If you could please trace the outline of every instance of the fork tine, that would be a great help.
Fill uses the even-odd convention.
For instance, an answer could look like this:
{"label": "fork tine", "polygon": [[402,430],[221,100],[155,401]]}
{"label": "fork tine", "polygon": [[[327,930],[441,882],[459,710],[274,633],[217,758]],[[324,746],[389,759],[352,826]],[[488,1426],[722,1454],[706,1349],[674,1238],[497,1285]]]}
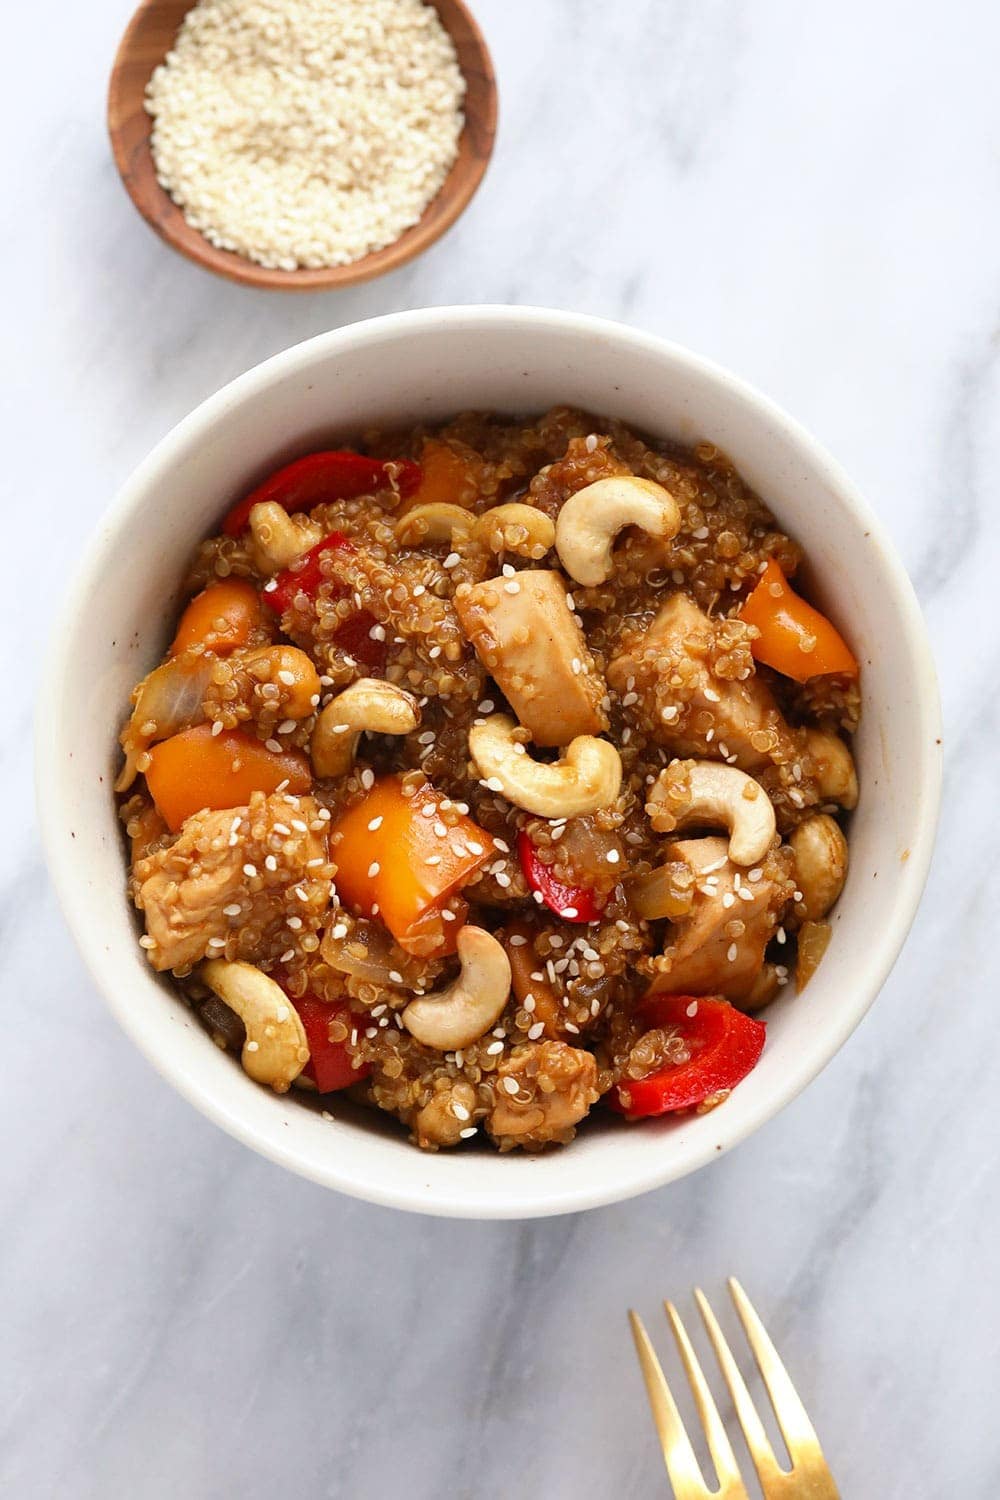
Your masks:
{"label": "fork tine", "polygon": [[731,1296],[762,1375],[776,1416],[794,1467],[809,1470],[819,1465],[820,1472],[827,1472],[817,1435],[782,1361],[749,1298],[736,1278],[730,1278],[728,1283]]}
{"label": "fork tine", "polygon": [[683,1323],[674,1305],[668,1301],[664,1305],[693,1394],[717,1477],[727,1500],[748,1500],[733,1451],[712,1395]]}
{"label": "fork tine", "polygon": [[629,1320],[668,1475],[677,1500],[711,1500],[712,1494],[707,1487],[678,1410],[647,1332],[639,1316],[630,1309]]}
{"label": "fork tine", "polygon": [[696,1287],[694,1295],[732,1398],[736,1412],[764,1492],[788,1474],[778,1464],[749,1392],[723,1333],[703,1292]]}

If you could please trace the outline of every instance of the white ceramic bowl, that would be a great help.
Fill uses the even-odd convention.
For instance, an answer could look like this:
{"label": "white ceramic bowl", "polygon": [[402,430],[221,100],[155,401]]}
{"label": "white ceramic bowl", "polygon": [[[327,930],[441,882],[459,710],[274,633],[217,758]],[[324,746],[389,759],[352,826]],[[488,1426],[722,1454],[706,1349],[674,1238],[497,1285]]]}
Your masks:
{"label": "white ceramic bowl", "polygon": [[[784,413],[733,376],[676,346],[612,323],[560,312],[508,307],[457,307],[386,316],[318,337],[267,360],[203,403],[162,441],[131,478],[103,521],[81,567],[51,649],[40,702],[37,772],[41,823],[51,874],[82,956],[120,1023],[156,1068],[213,1121],[262,1154],[320,1183],[378,1203],[444,1215],[517,1218],[585,1209],[641,1193],[703,1166],[770,1118],[816,1076],[858,1024],[884,982],[914,916],[930,858],[939,798],[939,708],[932,660],[912,588],[878,522],[830,457]],[[559,402],[615,415],[656,436],[719,444],[807,551],[815,594],[846,632],[863,665],[864,716],[856,744],[862,792],[850,830],[851,868],[826,958],[804,997],[785,996],[768,1010],[768,1040],[762,1061],[723,1106],[705,1116],[633,1126],[596,1114],[571,1147],[535,1157],[474,1151],[418,1153],[395,1123],[348,1105],[331,1125],[292,1094],[280,1098],[250,1082],[233,1059],[218,1051],[166,981],[155,978],[138,947],[136,920],[125,896],[123,852],[111,786],[118,755],[116,737],[132,684],[156,661],[172,631],[179,583],[195,544],[263,471],[307,449],[369,426],[438,419],[471,407],[515,413],[536,413]]]}

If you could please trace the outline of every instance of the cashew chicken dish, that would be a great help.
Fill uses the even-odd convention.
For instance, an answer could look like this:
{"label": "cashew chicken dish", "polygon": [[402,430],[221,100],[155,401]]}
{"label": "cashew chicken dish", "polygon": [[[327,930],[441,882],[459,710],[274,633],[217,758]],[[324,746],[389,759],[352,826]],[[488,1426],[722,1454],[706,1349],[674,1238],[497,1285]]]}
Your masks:
{"label": "cashew chicken dish", "polygon": [[466,413],[441,428],[367,434],[358,448],[311,452],[280,468],[237,502],[197,553],[185,584],[186,603],[163,661],[135,687],[117,789],[130,846],[130,893],[146,927],[139,940],[153,969],[169,973],[210,1034],[260,1084],[349,1097],[397,1117],[420,1148],[454,1147],[482,1135],[502,1151],[566,1143],[595,1106],[631,1119],[716,1107],[759,1061],[767,1029],[758,1014],[794,978],[800,990],[822,957],[849,860],[842,820],[859,796],[849,740],[859,716],[858,664],[836,627],[793,586],[802,555],[723,455],[707,442],[688,450],[646,439],[618,423],[563,408],[526,421]]}

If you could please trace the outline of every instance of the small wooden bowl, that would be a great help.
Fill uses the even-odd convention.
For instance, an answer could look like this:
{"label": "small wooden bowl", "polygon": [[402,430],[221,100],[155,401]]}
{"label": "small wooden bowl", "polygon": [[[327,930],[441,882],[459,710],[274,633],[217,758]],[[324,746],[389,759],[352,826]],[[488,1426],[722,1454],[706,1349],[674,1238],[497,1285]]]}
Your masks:
{"label": "small wooden bowl", "polygon": [[457,158],[443,185],[417,223],[389,245],[345,266],[289,271],[265,268],[243,256],[217,248],[187,222],[181,210],[158,183],[150,146],[153,121],[145,109],[145,90],[154,69],[163,61],[193,0],[143,0],[122,37],[112,70],[108,98],[108,127],[116,164],[129,195],[144,218],[169,245],[207,269],[246,285],[273,290],[312,291],[347,287],[400,267],[434,243],[457,219],[477,189],[490,158],[496,133],[497,91],[492,62],[482,34],[462,0],[429,0],[452,38],[466,83],[465,118]]}

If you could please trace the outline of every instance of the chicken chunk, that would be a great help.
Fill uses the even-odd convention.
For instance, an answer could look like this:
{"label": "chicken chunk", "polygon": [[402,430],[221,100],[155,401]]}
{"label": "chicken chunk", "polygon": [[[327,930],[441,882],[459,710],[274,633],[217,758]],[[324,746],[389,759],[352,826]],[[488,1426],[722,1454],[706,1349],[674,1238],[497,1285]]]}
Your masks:
{"label": "chicken chunk", "polygon": [[413,1141],[424,1150],[434,1150],[457,1145],[472,1118],[476,1103],[476,1093],[471,1084],[465,1081],[442,1078],[437,1080],[430,1098],[414,1113],[410,1122]]}
{"label": "chicken chunk", "polygon": [[722,758],[752,773],[776,758],[791,759],[796,744],[769,688],[754,672],[746,629],[739,621],[709,619],[687,595],[677,592],[662,606],[650,625],[640,633],[631,632],[608,667],[608,681],[617,693],[638,695],[637,715],[653,738],[677,755]]}
{"label": "chicken chunk", "polygon": [[501,1063],[497,1071],[495,1102],[486,1122],[486,1128],[503,1152],[518,1147],[531,1150],[553,1143],[566,1144],[574,1137],[575,1127],[598,1098],[596,1062],[590,1053],[557,1040],[519,1045]]}
{"label": "chicken chunk", "polygon": [[259,963],[277,959],[282,952],[321,926],[330,903],[335,866],[329,863],[325,828],[312,797],[254,793],[247,807],[199,813],[187,819],[176,841],[137,862],[133,876],[136,905],[145,913],[147,936],[143,944],[154,969],[184,971],[206,956]]}
{"label": "chicken chunk", "polygon": [[457,590],[454,604],[464,629],[485,669],[493,676],[537,746],[565,746],[576,736],[601,734],[609,727],[605,710],[606,688],[567,600],[569,584],[557,571],[524,570],[512,578],[497,577]]}
{"label": "chicken chunk", "polygon": [[667,858],[686,862],[696,881],[690,913],[675,925],[673,941],[660,956],[649,961],[650,993],[720,994],[733,1001],[750,996],[763,966],[765,950],[794,891],[791,853],[784,845],[769,853],[758,869],[745,871],[730,863],[726,839],[710,837],[671,842]]}

